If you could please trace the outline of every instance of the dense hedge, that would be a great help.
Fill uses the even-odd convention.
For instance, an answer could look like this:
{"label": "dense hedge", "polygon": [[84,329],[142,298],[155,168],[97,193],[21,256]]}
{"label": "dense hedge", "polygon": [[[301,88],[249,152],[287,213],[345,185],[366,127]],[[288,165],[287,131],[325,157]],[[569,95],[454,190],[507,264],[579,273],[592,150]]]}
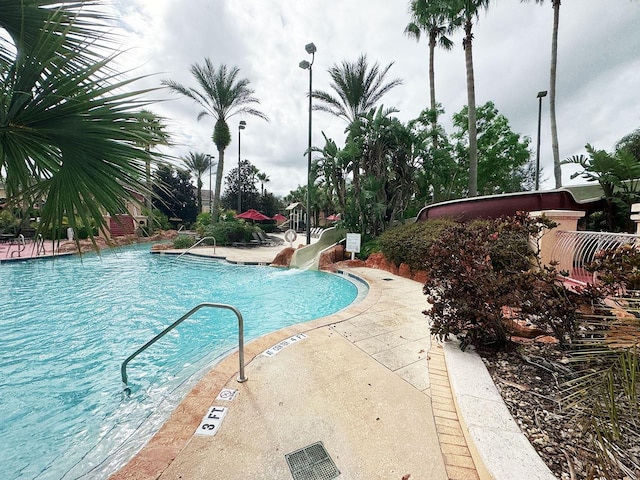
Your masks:
{"label": "dense hedge", "polygon": [[231,220],[229,221],[220,221],[204,228],[203,236],[208,237],[215,237],[217,245],[230,245],[234,242],[250,241],[252,237],[252,232],[254,231],[254,227],[242,221]]}
{"label": "dense hedge", "polygon": [[453,220],[445,219],[440,219],[401,225],[387,230],[378,238],[378,243],[380,250],[385,256],[390,261],[397,265],[404,263],[408,265],[415,270],[423,270],[427,268],[424,262],[427,253],[430,247],[433,243],[441,234],[446,229],[456,224]]}

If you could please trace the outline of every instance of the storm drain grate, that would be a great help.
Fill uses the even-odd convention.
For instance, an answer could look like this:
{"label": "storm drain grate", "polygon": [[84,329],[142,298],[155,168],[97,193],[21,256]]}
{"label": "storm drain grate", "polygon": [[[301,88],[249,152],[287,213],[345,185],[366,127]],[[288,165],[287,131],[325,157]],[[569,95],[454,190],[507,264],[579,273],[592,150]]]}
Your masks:
{"label": "storm drain grate", "polygon": [[320,441],[311,445],[291,453],[284,455],[294,480],[330,480],[338,477],[340,473]]}

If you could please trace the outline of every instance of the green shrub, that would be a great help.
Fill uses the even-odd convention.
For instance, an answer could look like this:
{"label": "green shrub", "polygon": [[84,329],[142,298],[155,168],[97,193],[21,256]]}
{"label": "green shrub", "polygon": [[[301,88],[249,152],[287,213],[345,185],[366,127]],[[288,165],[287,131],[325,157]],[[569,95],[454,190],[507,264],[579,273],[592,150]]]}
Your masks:
{"label": "green shrub", "polygon": [[195,237],[188,235],[178,235],[173,241],[173,247],[177,249],[186,249],[192,247],[195,243]]}
{"label": "green shrub", "polygon": [[445,219],[439,219],[402,225],[386,230],[378,239],[379,250],[384,254],[387,259],[397,265],[404,263],[416,270],[423,270],[427,267],[424,262],[428,251],[433,242],[438,238],[444,230],[456,224],[453,220]]}
{"label": "green shrub", "polygon": [[370,240],[365,242],[361,247],[360,253],[358,255],[359,259],[366,260],[371,254],[376,253],[381,251],[381,249],[378,240],[374,239],[375,240]]}
{"label": "green shrub", "polygon": [[0,212],[0,231],[7,233],[16,233],[20,223],[20,220],[15,217],[9,209],[5,209]]}
{"label": "green shrub", "polygon": [[205,228],[203,237],[215,237],[217,245],[229,245],[235,242],[249,241],[252,237],[253,227],[242,221],[235,220],[231,221],[227,220],[218,222]]}
{"label": "green shrub", "polygon": [[211,224],[211,214],[208,212],[202,212],[196,216],[196,224],[198,225],[207,226]]}

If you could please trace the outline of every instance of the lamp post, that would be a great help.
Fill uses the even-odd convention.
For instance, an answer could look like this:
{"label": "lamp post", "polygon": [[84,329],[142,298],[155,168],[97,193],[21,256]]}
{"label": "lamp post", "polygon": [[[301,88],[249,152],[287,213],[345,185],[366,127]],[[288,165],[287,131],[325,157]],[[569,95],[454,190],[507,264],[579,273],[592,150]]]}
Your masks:
{"label": "lamp post", "polygon": [[312,59],[310,63],[308,61],[304,60],[299,63],[300,68],[309,70],[309,92],[308,123],[308,149],[307,153],[308,157],[307,182],[307,189],[306,208],[307,212],[306,225],[306,242],[309,246],[311,242],[310,225],[311,203],[311,159],[312,137],[312,67],[315,57],[316,47],[313,43],[309,43],[305,47],[306,52],[312,55]]}
{"label": "lamp post", "polygon": [[239,122],[238,131],[238,161],[237,184],[238,191],[237,208],[237,214],[241,213],[241,181],[240,177],[241,165],[241,130],[246,129],[246,122],[243,120]]}
{"label": "lamp post", "polygon": [[540,91],[537,95],[539,102],[538,116],[537,133],[537,138],[536,161],[536,168],[535,172],[536,176],[535,181],[535,190],[538,191],[539,189],[539,183],[540,161],[540,147],[541,125],[541,116],[542,98],[547,95],[547,91]]}

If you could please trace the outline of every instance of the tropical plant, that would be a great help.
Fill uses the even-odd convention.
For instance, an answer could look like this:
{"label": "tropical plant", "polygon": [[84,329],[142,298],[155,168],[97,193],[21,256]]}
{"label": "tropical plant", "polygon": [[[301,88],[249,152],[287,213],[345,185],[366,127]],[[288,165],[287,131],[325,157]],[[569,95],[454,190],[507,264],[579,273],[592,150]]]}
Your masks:
{"label": "tropical plant", "polygon": [[328,138],[324,132],[322,132],[325,142],[323,149],[314,148],[315,152],[322,154],[314,160],[312,164],[312,173],[315,179],[321,182],[326,188],[328,193],[334,198],[340,212],[346,211],[348,172],[349,157],[348,153],[338,147],[334,140]]}
{"label": "tropical plant", "polygon": [[358,141],[361,154],[362,178],[361,200],[355,207],[359,207],[356,218],[360,219],[359,230],[375,237],[384,231],[393,221],[400,220],[415,190],[415,164],[412,154],[414,139],[411,130],[396,118],[389,115],[387,110],[381,105],[378,109],[372,110],[361,116],[354,139]]}
{"label": "tropical plant", "polygon": [[156,170],[153,188],[155,193],[154,206],[172,221],[178,221],[189,224],[195,221],[197,216],[197,203],[193,186],[191,183],[191,174],[186,170],[177,168],[167,165],[161,165]]}
{"label": "tropical plant", "polygon": [[[560,161],[556,114],[556,82],[557,72],[558,40],[559,16],[561,0],[551,0],[551,4],[553,9],[553,20],[552,43],[551,53],[550,76],[549,96],[550,118],[552,145],[552,150],[554,161],[554,169],[555,187],[558,188],[562,187],[561,163]],[[543,4],[545,0],[533,0],[539,4]],[[520,0],[527,3],[530,0]]]}
{"label": "tropical plant", "polygon": [[202,188],[203,184],[202,177],[205,172],[210,168],[210,157],[206,154],[198,152],[189,152],[189,156],[181,159],[183,162],[191,174],[192,174],[196,177],[198,213],[202,213]]}
{"label": "tropical plant", "polygon": [[223,208],[232,209],[237,209],[239,192],[241,195],[241,205],[244,210],[259,208],[258,201],[258,191],[255,184],[255,176],[256,168],[251,162],[245,159],[241,161],[239,167],[232,168],[225,178],[226,187],[222,199],[221,204]]}
{"label": "tropical plant", "polygon": [[[434,131],[436,130],[438,109],[436,105],[435,84],[435,76],[434,59],[436,45],[446,50],[451,50],[454,44],[447,36],[451,31],[451,25],[448,21],[444,1],[440,0],[411,0],[409,6],[409,12],[411,15],[411,20],[405,29],[405,34],[419,41],[423,30],[428,37],[429,47],[429,80],[430,108],[435,114],[432,120],[432,127]],[[435,135],[432,139],[435,148],[437,145],[437,138]]]}
{"label": "tropical plant", "polygon": [[[138,121],[142,123],[142,127],[150,134],[149,139],[145,140],[141,145],[148,154],[155,145],[169,145],[169,136],[163,123],[164,119],[147,109],[143,109],[140,113]],[[151,165],[151,159],[150,157],[145,160],[145,173],[146,185],[148,192],[153,192]],[[153,217],[152,198],[150,194],[145,195],[148,218],[148,225],[151,229],[155,223]]]}
{"label": "tropical plant", "polygon": [[598,182],[602,188],[605,205],[604,217],[608,231],[630,230],[631,224],[629,217],[631,205],[637,201],[640,196],[640,164],[629,149],[621,148],[611,154],[603,150],[597,150],[588,143],[585,147],[589,156],[576,155],[564,160],[561,164],[573,164],[581,166],[582,170],[571,175],[571,179],[580,176],[589,182]]}
{"label": "tropical plant", "polygon": [[[530,139],[513,132],[506,117],[499,113],[493,102],[489,101],[483,105],[477,107],[476,122],[479,137],[477,141],[478,175],[477,181],[478,193],[482,195],[496,194],[522,191],[532,184],[535,173],[527,166],[531,166],[529,145]],[[453,115],[453,124],[457,131],[453,133],[452,138],[455,142],[454,148],[459,164],[463,163],[463,159],[468,157],[468,108],[464,107],[461,111]]]}
{"label": "tropical plant", "polygon": [[616,143],[615,148],[616,151],[625,150],[629,152],[640,163],[640,128],[626,135]]}
{"label": "tropical plant", "polygon": [[[438,105],[438,112],[430,110],[423,110],[418,118],[408,123],[413,133],[415,145],[414,152],[415,161],[419,164],[415,180],[417,185],[412,209],[416,214],[418,209],[429,203],[434,203],[462,197],[467,185],[462,182],[466,180],[466,168],[455,159],[454,148],[444,128],[437,122],[437,118],[443,114],[444,110]],[[436,125],[434,130],[434,120]]]}
{"label": "tropical plant", "polygon": [[[386,93],[403,82],[399,79],[394,79],[387,82],[386,77],[393,63],[381,69],[378,62],[369,67],[366,55],[362,55],[354,62],[344,61],[339,65],[333,65],[328,71],[332,81],[331,86],[334,94],[317,90],[311,94],[319,103],[313,106],[314,110],[324,111],[343,119],[347,122],[349,135],[353,136],[352,129],[357,129],[357,124],[360,116],[375,108],[377,104]],[[360,195],[360,162],[358,150],[352,150],[350,169],[352,173],[355,199],[359,203]],[[396,109],[390,109],[388,113],[394,113]]]}
{"label": "tropical plant", "polygon": [[465,54],[467,81],[468,129],[469,144],[468,147],[469,169],[469,181],[468,196],[475,197],[478,193],[477,183],[478,175],[477,138],[476,117],[475,82],[473,64],[473,31],[474,19],[479,18],[479,12],[484,9],[488,9],[490,0],[456,0],[447,2],[447,12],[451,25],[456,28],[463,27],[465,35],[463,41],[463,47]]}
{"label": "tropical plant", "polygon": [[166,79],[161,82],[172,90],[193,100],[202,108],[197,117],[198,121],[206,116],[210,116],[216,121],[213,132],[212,138],[218,150],[218,160],[215,189],[214,193],[213,214],[217,218],[220,202],[220,197],[224,165],[224,152],[232,139],[227,121],[232,116],[238,114],[245,114],[258,117],[268,121],[268,116],[252,106],[260,103],[258,99],[253,96],[254,90],[249,87],[249,79],[238,79],[239,69],[235,67],[229,68],[223,64],[217,69],[209,58],[205,58],[204,65],[194,63],[190,69],[200,89],[186,86],[175,81]]}
{"label": "tropical plant", "polygon": [[637,290],[640,286],[640,253],[634,245],[624,245],[619,247],[598,252],[588,269],[597,273],[598,285],[589,285],[590,290],[598,290],[609,295],[606,303],[599,302],[589,311],[581,315],[579,333],[569,357],[573,372],[572,377],[563,383],[564,391],[563,404],[576,412],[576,419],[591,442],[598,459],[597,469],[603,478],[632,478],[640,472],[639,450],[640,440],[640,426],[637,420],[640,414],[640,309],[640,298]]}
{"label": "tropical plant", "polygon": [[149,104],[141,98],[148,90],[128,90],[137,79],[124,79],[109,66],[116,54],[110,54],[112,38],[105,34],[106,17],[92,8],[100,3],[94,0],[70,2],[1,0],[0,5],[0,25],[10,38],[0,41],[0,167],[6,174],[7,195],[13,203],[22,202],[29,206],[45,198],[40,214],[42,231],[53,230],[57,238],[62,230],[63,216],[68,216],[71,228],[77,229],[94,221],[100,231],[108,228],[103,217],[103,209],[114,217],[126,210],[127,201],[135,201],[132,190],[150,194],[143,180],[145,175],[144,163],[150,158],[154,163],[160,156],[145,151],[142,144],[152,144],[158,140],[155,134],[143,128],[141,109]]}
{"label": "tropical plant", "polygon": [[377,62],[369,68],[366,55],[362,55],[354,62],[344,61],[339,65],[333,65],[328,71],[332,81],[331,86],[334,94],[318,90],[312,91],[312,97],[321,103],[313,105],[313,109],[330,113],[335,116],[346,120],[350,127],[360,115],[373,109],[385,94],[403,82],[399,78],[387,82],[385,78],[393,64],[389,64],[381,70]]}

